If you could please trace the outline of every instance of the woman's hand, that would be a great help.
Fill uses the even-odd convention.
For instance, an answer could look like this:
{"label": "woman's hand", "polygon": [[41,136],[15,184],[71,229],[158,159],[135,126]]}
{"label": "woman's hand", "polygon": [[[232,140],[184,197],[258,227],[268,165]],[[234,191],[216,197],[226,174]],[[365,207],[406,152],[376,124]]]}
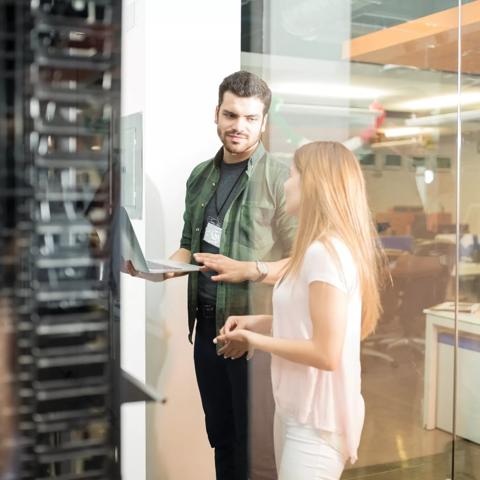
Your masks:
{"label": "woman's hand", "polygon": [[252,333],[248,330],[250,317],[246,316],[230,316],[221,329],[218,336],[214,339],[214,343],[219,343],[224,345],[219,349],[218,354],[224,356],[224,358],[230,358],[234,359],[242,357],[248,351],[247,359],[251,358],[253,354],[253,349],[250,348],[249,335]]}
{"label": "woman's hand", "polygon": [[220,334],[228,334],[238,329],[249,330],[251,325],[251,320],[253,316],[248,316],[232,316],[228,317],[224,325],[220,331]]}

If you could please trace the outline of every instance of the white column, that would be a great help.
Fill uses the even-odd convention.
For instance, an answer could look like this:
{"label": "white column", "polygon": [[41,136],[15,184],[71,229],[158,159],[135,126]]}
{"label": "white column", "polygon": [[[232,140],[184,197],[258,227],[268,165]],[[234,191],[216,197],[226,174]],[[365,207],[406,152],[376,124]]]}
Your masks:
{"label": "white column", "polygon": [[[145,36],[145,0],[128,0],[123,3],[122,38],[122,116],[145,111],[146,92],[145,87]],[[145,381],[145,283],[121,273],[121,367],[140,380]],[[124,480],[140,480],[146,478],[146,444],[145,403],[133,403],[121,407],[122,475]],[[145,223],[144,218],[132,221],[136,234],[143,248],[145,242]]]}
{"label": "white column", "polygon": [[[144,209],[143,218],[134,224],[137,234],[144,239],[146,258],[163,258],[178,248],[181,235],[186,180],[193,167],[202,161],[212,157],[220,146],[214,122],[218,85],[226,75],[240,69],[241,2],[230,0],[160,2],[155,0],[136,0],[128,3],[135,5],[136,29],[142,21],[143,39],[134,46],[128,44],[134,30],[123,33],[128,46],[124,50],[124,77],[138,78],[138,82],[124,82],[124,96],[143,98],[141,109],[143,113]],[[186,278],[181,278],[166,284],[145,284],[140,287],[134,286],[137,298],[127,298],[129,318],[122,316],[123,330],[124,363],[132,366],[134,374],[142,370],[147,382],[167,398],[167,404],[147,406],[147,414],[140,418],[141,405],[128,407],[128,414],[123,416],[123,480],[155,479],[182,480],[214,477],[213,454],[208,443],[193,365],[193,349],[187,339]],[[137,335],[142,328],[144,337]],[[137,279],[129,279],[129,286]]]}

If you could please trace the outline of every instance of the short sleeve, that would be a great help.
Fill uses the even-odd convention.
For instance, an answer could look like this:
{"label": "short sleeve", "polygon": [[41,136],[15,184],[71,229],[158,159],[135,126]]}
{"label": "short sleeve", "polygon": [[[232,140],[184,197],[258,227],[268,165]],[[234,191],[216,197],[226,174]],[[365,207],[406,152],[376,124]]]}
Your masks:
{"label": "short sleeve", "polygon": [[[317,281],[327,283],[337,288],[343,292],[348,293],[352,284],[349,272],[350,268],[346,265],[345,252],[335,246],[336,256],[330,252],[324,244],[317,241],[308,248],[305,256],[303,269],[304,273],[304,277],[308,284]],[[349,267],[353,267],[352,263]]]}

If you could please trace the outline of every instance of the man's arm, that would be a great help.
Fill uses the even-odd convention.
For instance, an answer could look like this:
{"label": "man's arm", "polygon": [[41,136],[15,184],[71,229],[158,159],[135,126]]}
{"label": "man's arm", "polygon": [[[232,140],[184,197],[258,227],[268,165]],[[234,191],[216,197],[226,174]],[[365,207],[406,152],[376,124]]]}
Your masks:
{"label": "man's arm", "polygon": [[[181,247],[170,256],[169,259],[175,261],[188,264],[192,262],[191,261],[192,256],[191,251],[185,248]],[[165,274],[165,280],[172,278],[179,277],[183,276],[188,274],[188,272],[173,272]]]}
{"label": "man's arm", "polygon": [[[216,282],[238,283],[246,281],[257,281],[261,276],[261,272],[257,269],[257,265],[255,261],[237,261],[219,254],[196,253],[194,257],[198,264],[202,264],[210,270],[218,273],[210,279]],[[272,227],[275,232],[275,236],[281,244],[286,256],[291,249],[295,235],[297,222],[294,218],[286,213],[285,208],[285,198],[283,185],[288,177],[288,170],[286,167],[279,175],[275,184],[275,199],[276,209]],[[263,262],[267,267],[268,273],[260,282],[265,284],[273,285],[281,278],[290,258],[284,258],[280,260],[272,262]]]}
{"label": "man's arm", "polygon": [[[180,248],[173,253],[168,259],[184,263],[191,263],[192,256],[191,249],[191,230],[192,232],[190,209],[189,207],[190,203],[188,198],[190,185],[193,174],[193,171],[186,183],[185,209],[183,217],[184,223],[180,244]],[[155,282],[161,282],[173,278],[186,275],[186,272],[180,273],[176,273],[172,272],[164,274],[159,274],[138,272],[130,260],[128,260],[122,270],[131,275],[147,280]]]}
{"label": "man's arm", "polygon": [[176,251],[169,257],[170,260],[177,261],[183,263],[187,263],[187,264],[191,262],[191,258],[192,256],[191,251],[185,248],[181,247]]}
{"label": "man's arm", "polygon": [[[218,273],[210,279],[216,282],[238,283],[246,281],[255,281],[261,276],[254,261],[238,261],[222,255],[217,254],[199,253],[195,253],[194,257],[197,263],[201,264],[211,270]],[[262,281],[262,283],[273,285],[280,279],[289,261],[289,257],[275,262],[264,262],[268,269],[268,274]]]}

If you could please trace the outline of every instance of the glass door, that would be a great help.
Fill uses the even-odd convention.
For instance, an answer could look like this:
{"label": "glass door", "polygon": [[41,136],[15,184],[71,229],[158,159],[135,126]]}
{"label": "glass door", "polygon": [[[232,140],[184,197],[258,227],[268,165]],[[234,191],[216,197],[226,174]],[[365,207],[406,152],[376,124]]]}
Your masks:
{"label": "glass door", "polygon": [[458,306],[456,329],[450,333],[455,340],[456,361],[452,385],[455,395],[450,401],[454,412],[452,423],[456,433],[453,463],[454,478],[459,479],[480,479],[480,414],[478,408],[480,397],[480,314],[477,308],[480,297],[480,194],[478,188],[480,176],[480,122],[480,67],[477,48],[480,31],[480,24],[472,20],[474,15],[478,15],[480,8],[478,1],[462,5],[462,25],[460,43],[460,69],[462,73],[460,81],[459,130],[459,139],[460,162],[458,168],[457,200],[459,221],[457,226],[458,260],[457,276]]}
{"label": "glass door", "polygon": [[361,163],[368,186],[369,201],[388,258],[391,280],[382,292],[383,315],[375,334],[363,343],[362,358],[366,416],[358,462],[345,471],[343,479],[419,479],[476,478],[479,448],[478,379],[479,324],[469,304],[479,302],[480,222],[480,199],[478,191],[480,139],[478,129],[480,92],[477,75],[479,67],[476,37],[480,15],[480,1],[387,1],[383,0],[313,1],[251,0],[242,2],[242,68],[258,73],[270,83],[274,96],[266,142],[272,154],[288,160],[299,145],[314,140],[340,140],[353,150]]}

